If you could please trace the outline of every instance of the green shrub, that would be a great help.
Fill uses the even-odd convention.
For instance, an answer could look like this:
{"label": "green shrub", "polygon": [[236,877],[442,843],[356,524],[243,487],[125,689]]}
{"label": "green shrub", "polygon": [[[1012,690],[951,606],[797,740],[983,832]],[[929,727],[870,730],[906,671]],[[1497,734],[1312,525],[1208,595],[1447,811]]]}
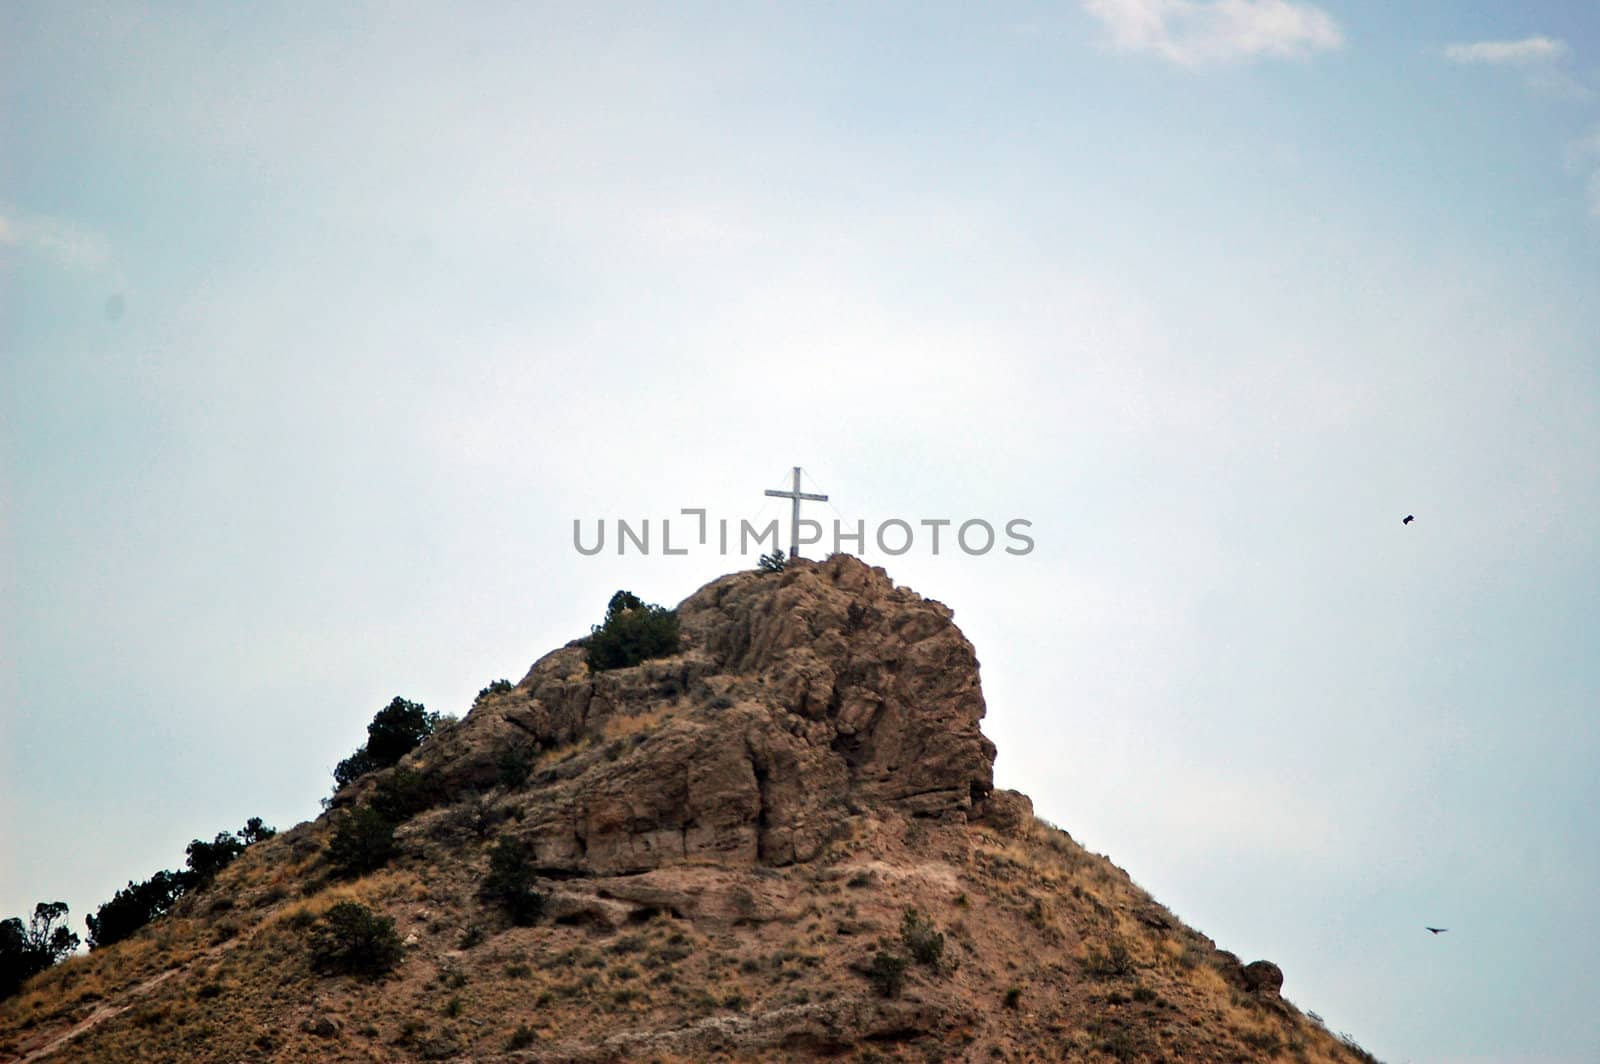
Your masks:
{"label": "green shrub", "polygon": [[911,962],[905,956],[880,949],[874,956],[868,971],[868,977],[879,994],[887,998],[897,998],[903,990],[906,972]]}
{"label": "green shrub", "polygon": [[426,712],[424,705],[397,697],[376,714],[368,726],[368,740],[349,757],[340,762],[333,772],[338,788],[367,773],[394,765],[431,735],[440,722],[439,714]]}
{"label": "green shrub", "polygon": [[1014,1010],[1020,1007],[1020,1002],[1022,994],[1022,989],[1017,986],[1012,986],[1006,992],[1004,996],[1003,1003],[1005,1008]]}
{"label": "green shrub", "polygon": [[190,886],[198,887],[207,884],[245,849],[244,842],[231,833],[219,832],[211,843],[196,838],[186,848],[187,866],[191,877]]}
{"label": "green shrub", "polygon": [[501,751],[498,759],[499,781],[501,785],[512,789],[522,786],[531,775],[537,756],[537,745],[531,747],[509,746]]}
{"label": "green shrub", "polygon": [[12,917],[0,922],[0,1001],[15,994],[24,980],[52,966],[79,946],[79,937],[64,926],[69,907],[64,902],[40,903],[36,905],[26,927],[20,918]]}
{"label": "green shrub", "polygon": [[333,905],[311,929],[309,939],[312,968],[319,972],[377,977],[391,970],[399,964],[403,954],[403,946],[392,919],[377,913],[358,903],[347,901]]}
{"label": "green shrub", "polygon": [[492,682],[477,694],[477,700],[481,700],[492,695],[507,693],[512,690],[514,685],[508,680],[503,678]]}
{"label": "green shrub", "polygon": [[97,949],[124,940],[152,921],[168,912],[188,886],[189,878],[186,874],[163,870],[158,872],[148,880],[137,884],[130,880],[126,888],[115,893],[112,899],[100,906],[95,914],[86,917],[90,949]]}
{"label": "green shrub", "polygon": [[534,889],[535,866],[531,849],[525,841],[504,836],[490,851],[490,870],[480,886],[480,896],[504,910],[516,926],[530,926],[542,915],[545,896]]}
{"label": "green shrub", "polygon": [[248,819],[243,828],[236,834],[246,847],[273,837],[277,834],[277,828],[264,825],[262,818],[258,817],[253,817]]}
{"label": "green shrub", "polygon": [[394,823],[372,807],[362,806],[342,819],[336,828],[327,848],[327,857],[335,873],[344,877],[353,878],[372,872],[386,864],[397,852],[393,837]]}
{"label": "green shrub", "polygon": [[525,1024],[520,1024],[508,1039],[507,1046],[508,1051],[515,1051],[529,1047],[537,1040],[538,1034],[534,1029]]}
{"label": "green shrub", "polygon": [[907,908],[903,915],[901,937],[912,958],[922,965],[937,970],[944,951],[944,937],[913,908]]}
{"label": "green shrub", "polygon": [[764,573],[781,572],[785,569],[788,558],[780,548],[775,548],[771,555],[765,554],[761,555],[758,560],[758,570]]}
{"label": "green shrub", "polygon": [[609,602],[604,624],[594,626],[588,642],[587,661],[591,668],[597,671],[633,666],[645,660],[675,654],[680,648],[679,621],[676,612],[657,605],[648,605],[629,592],[620,589]]}
{"label": "green shrub", "polygon": [[240,830],[232,833],[219,832],[210,843],[196,838],[186,848],[187,872],[177,874],[184,878],[183,889],[199,889],[205,887],[225,868],[251,845],[276,835],[276,829],[265,825],[260,817],[251,817]]}

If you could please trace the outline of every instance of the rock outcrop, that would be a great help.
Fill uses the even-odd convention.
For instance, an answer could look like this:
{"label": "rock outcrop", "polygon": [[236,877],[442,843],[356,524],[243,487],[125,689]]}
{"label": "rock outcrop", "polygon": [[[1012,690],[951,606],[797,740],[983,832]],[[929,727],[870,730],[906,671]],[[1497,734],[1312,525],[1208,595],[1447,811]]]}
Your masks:
{"label": "rock outcrop", "polygon": [[413,768],[430,773],[451,792],[498,783],[509,760],[532,760],[588,741],[592,748],[534,772],[528,784],[535,795],[517,831],[533,845],[541,871],[553,875],[634,873],[685,860],[781,865],[813,858],[844,811],[856,806],[890,806],[916,817],[965,818],[991,794],[994,748],[978,728],[985,711],[975,653],[943,605],[894,586],[884,571],[841,554],[819,564],[798,559],[778,574],[736,573],[706,586],[677,607],[684,641],[680,655],[598,674],[587,667],[581,641],[545,656],[511,691],[485,697],[463,722],[415,756]]}
{"label": "rock outcrop", "polygon": [[[344,785],[331,812],[258,843],[132,939],[67,960],[0,1005],[0,1059],[21,1061],[472,1060],[490,1064],[637,1061],[1000,1060],[1260,1062],[1290,1058],[1310,1064],[1371,1060],[1281,998],[1282,970],[1266,960],[1247,964],[1177,918],[1112,863],[1036,817],[1026,795],[992,788],[993,747],[983,736],[977,657],[945,606],[895,586],[881,570],[844,556],[719,578],[680,604],[681,652],[614,671],[592,672],[581,640],[544,656],[514,685],[497,685],[395,766]],[[393,969],[332,976],[310,962],[329,911],[350,902],[368,911],[361,926]],[[330,858],[355,806],[368,806],[394,851],[359,871]],[[507,906],[507,876],[527,895]]]}

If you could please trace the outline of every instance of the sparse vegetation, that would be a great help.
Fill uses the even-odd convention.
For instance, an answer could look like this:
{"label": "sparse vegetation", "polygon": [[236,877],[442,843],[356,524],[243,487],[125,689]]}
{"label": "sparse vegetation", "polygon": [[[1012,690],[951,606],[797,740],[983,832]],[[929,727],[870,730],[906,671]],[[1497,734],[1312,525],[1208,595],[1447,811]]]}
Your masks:
{"label": "sparse vegetation", "polygon": [[311,929],[309,939],[312,968],[317,971],[334,974],[349,974],[373,978],[385,974],[399,964],[403,954],[403,948],[393,920],[358,903],[349,901],[334,904]]}
{"label": "sparse vegetation", "polygon": [[327,859],[335,874],[348,878],[354,878],[377,870],[389,861],[397,851],[394,840],[394,823],[371,806],[361,806],[343,818],[336,827],[327,848]]}
{"label": "sparse vegetation", "polygon": [[349,757],[341,761],[333,772],[337,787],[341,787],[370,772],[395,765],[408,753],[415,749],[434,732],[441,719],[438,713],[428,713],[422,704],[411,702],[397,696],[384,708],[378,711],[368,726],[368,740]]}
{"label": "sparse vegetation", "polygon": [[877,992],[882,996],[888,998],[898,998],[903,990],[907,970],[911,961],[903,955],[880,948],[874,955],[867,973],[869,979]]}
{"label": "sparse vegetation", "polygon": [[538,752],[536,747],[520,746],[509,746],[501,751],[498,761],[499,783],[508,788],[516,788],[522,786],[531,775]]}
{"label": "sparse vegetation", "polygon": [[535,923],[542,914],[545,900],[543,895],[534,889],[535,871],[531,849],[523,840],[503,836],[490,851],[490,870],[480,886],[480,895],[503,910],[517,926],[527,926]]}
{"label": "sparse vegetation", "polygon": [[186,869],[182,871],[162,870],[143,882],[129,881],[128,885],[86,918],[91,949],[97,949],[125,939],[143,927],[167,913],[186,892],[203,888],[250,846],[276,835],[276,829],[265,825],[260,817],[251,817],[238,832],[220,832],[209,842],[195,838],[186,849]]}
{"label": "sparse vegetation", "polygon": [[604,624],[594,626],[587,646],[587,662],[592,669],[598,671],[633,666],[645,660],[675,654],[680,648],[679,622],[676,612],[657,605],[648,605],[630,592],[620,589],[609,602]]}
{"label": "sparse vegetation", "polygon": [[26,925],[17,916],[0,921],[0,1001],[15,994],[23,981],[47,969],[78,947],[79,937],[64,926],[69,907],[63,902],[39,902]]}
{"label": "sparse vegetation", "polygon": [[1125,978],[1135,973],[1136,966],[1126,946],[1121,943],[1113,943],[1107,950],[1091,949],[1083,961],[1083,967],[1086,974],[1099,979],[1110,979]]}
{"label": "sparse vegetation", "polygon": [[492,682],[480,690],[477,696],[478,701],[490,696],[507,693],[512,690],[514,685],[508,680],[503,678]]}
{"label": "sparse vegetation", "polygon": [[91,949],[98,949],[126,939],[144,926],[167,913],[186,888],[186,881],[181,873],[163,870],[158,872],[149,879],[139,883],[130,880],[126,888],[118,891],[93,914],[86,918],[89,935],[88,941]]}
{"label": "sparse vegetation", "polygon": [[903,914],[901,932],[902,941],[916,962],[935,971],[939,969],[945,943],[944,935],[937,931],[915,908],[907,908]]}

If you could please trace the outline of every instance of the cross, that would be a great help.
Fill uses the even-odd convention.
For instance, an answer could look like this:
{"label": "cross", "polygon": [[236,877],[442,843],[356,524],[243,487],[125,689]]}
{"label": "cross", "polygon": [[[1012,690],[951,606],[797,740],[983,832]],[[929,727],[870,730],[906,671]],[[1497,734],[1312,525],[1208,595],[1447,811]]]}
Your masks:
{"label": "cross", "polygon": [[791,536],[790,558],[798,557],[798,528],[800,520],[800,500],[827,501],[828,495],[801,493],[801,467],[793,467],[793,491],[768,489],[763,493],[767,496],[792,499]]}

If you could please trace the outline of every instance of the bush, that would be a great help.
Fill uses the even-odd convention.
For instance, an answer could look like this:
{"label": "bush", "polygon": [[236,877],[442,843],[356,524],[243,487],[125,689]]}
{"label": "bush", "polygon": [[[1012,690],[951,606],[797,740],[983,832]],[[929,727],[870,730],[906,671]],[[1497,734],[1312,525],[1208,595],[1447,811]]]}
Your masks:
{"label": "bush", "polygon": [[1127,948],[1122,943],[1113,943],[1107,952],[1090,950],[1083,963],[1086,974],[1101,979],[1111,979],[1127,977],[1135,974],[1136,966]]}
{"label": "bush", "polygon": [[327,857],[336,874],[352,878],[380,869],[397,851],[393,838],[394,824],[374,808],[364,806],[358,808],[339,823],[327,847]]}
{"label": "bush", "polygon": [[338,763],[333,773],[336,783],[336,789],[342,787],[379,767],[369,754],[364,744],[351,755]]}
{"label": "bush", "polygon": [[403,947],[392,919],[372,911],[359,903],[347,901],[334,904],[312,928],[309,937],[312,968],[319,972],[377,977],[391,970],[399,964],[403,954]]}
{"label": "bush", "polygon": [[679,621],[676,612],[657,605],[648,605],[629,592],[620,589],[610,601],[604,623],[593,627],[588,643],[587,660],[590,667],[597,671],[633,666],[644,660],[678,653],[680,645]]}
{"label": "bush", "polygon": [[193,840],[186,849],[187,863],[190,881],[188,885],[197,887],[207,884],[245,849],[245,843],[231,833],[221,832],[209,843],[199,839]]}
{"label": "bush", "polygon": [[508,747],[502,750],[498,759],[499,783],[503,786],[514,789],[523,785],[531,774],[537,758],[538,748],[535,744],[528,747]]}
{"label": "bush", "polygon": [[536,922],[543,912],[545,897],[534,889],[535,866],[531,849],[525,841],[503,836],[490,851],[490,870],[480,886],[480,895],[486,900],[501,907],[517,926],[528,926]]}
{"label": "bush", "polygon": [[780,548],[775,548],[770,555],[764,554],[759,557],[757,569],[762,573],[781,572],[786,568],[787,557]]}
{"label": "bush", "polygon": [[337,786],[342,787],[359,777],[375,770],[393,766],[431,735],[440,722],[439,714],[427,713],[423,705],[396,696],[388,706],[378,712],[368,726],[368,740],[349,757],[340,762],[334,771]]}
{"label": "bush", "polygon": [[46,903],[40,902],[36,906],[28,924],[24,926],[21,918],[13,917],[0,922],[0,1001],[15,994],[26,979],[52,966],[78,946],[80,938],[65,927],[68,906],[61,902]]}
{"label": "bush", "polygon": [[481,689],[477,696],[477,700],[481,700],[492,695],[507,693],[511,691],[514,685],[508,680],[502,678]]}
{"label": "bush", "polygon": [[90,949],[97,949],[124,940],[155,919],[167,913],[190,884],[189,874],[162,870],[148,880],[137,884],[130,880],[126,888],[115,893],[113,898],[99,907],[96,914],[86,917]]}
{"label": "bush", "polygon": [[885,950],[879,950],[874,956],[868,971],[868,977],[879,994],[887,998],[898,998],[904,987],[905,975],[910,963],[907,957]]}
{"label": "bush", "polygon": [[436,777],[402,767],[395,767],[377,783],[371,800],[373,808],[389,821],[398,824],[440,803],[446,797]]}
{"label": "bush", "polygon": [[922,917],[916,909],[909,908],[904,912],[901,934],[902,940],[914,959],[925,966],[937,970],[944,950],[944,936]]}
{"label": "bush", "polygon": [[188,872],[179,874],[185,878],[184,889],[197,889],[205,886],[247,848],[255,843],[275,836],[276,829],[265,825],[260,817],[251,817],[239,831],[231,833],[220,832],[209,843],[199,839],[193,840],[186,849]]}
{"label": "bush", "polygon": [[264,825],[261,817],[253,817],[248,819],[243,828],[237,834],[246,847],[271,838],[277,834],[277,828]]}

